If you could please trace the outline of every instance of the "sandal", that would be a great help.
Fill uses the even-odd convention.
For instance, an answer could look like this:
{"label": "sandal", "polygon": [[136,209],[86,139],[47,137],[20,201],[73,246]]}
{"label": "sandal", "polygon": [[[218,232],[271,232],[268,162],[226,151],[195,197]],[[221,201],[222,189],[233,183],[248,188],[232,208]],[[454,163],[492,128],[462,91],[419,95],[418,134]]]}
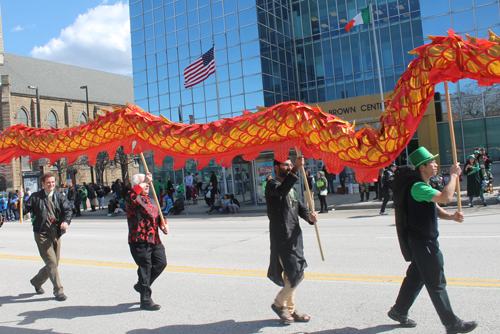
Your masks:
{"label": "sandal", "polygon": [[282,307],[279,307],[274,304],[272,304],[271,307],[274,312],[278,315],[280,319],[287,323],[295,321],[294,320],[294,318],[290,315],[289,310],[286,306]]}
{"label": "sandal", "polygon": [[291,316],[293,317],[294,321],[299,322],[309,322],[310,318],[307,314],[298,312],[299,311],[295,311]]}

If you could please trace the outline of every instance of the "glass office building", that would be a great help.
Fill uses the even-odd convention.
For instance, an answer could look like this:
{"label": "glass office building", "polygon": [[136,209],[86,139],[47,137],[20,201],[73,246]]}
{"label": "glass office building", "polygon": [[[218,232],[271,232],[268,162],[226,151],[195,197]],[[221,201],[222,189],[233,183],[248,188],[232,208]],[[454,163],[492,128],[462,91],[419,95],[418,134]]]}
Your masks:
{"label": "glass office building", "polygon": [[[130,0],[130,13],[135,103],[155,115],[162,115],[173,121],[186,123],[193,122],[202,123],[239,115],[242,110],[256,111],[257,106],[270,106],[283,101],[296,100],[310,104],[380,94],[372,28],[371,25],[360,25],[346,32],[345,27],[351,19],[370,4],[365,0],[295,0],[281,1],[259,0]],[[379,50],[383,92],[392,92],[398,79],[415,56],[407,53],[426,42],[426,34],[443,35],[451,27],[457,32],[482,37],[489,28],[500,34],[499,1],[485,0],[376,0],[373,5],[375,28]],[[490,130],[497,125],[495,102],[500,101],[497,89],[482,89],[473,82],[461,81],[452,88],[457,137],[460,152],[469,152],[471,146],[486,145],[497,159],[500,154],[500,136]],[[184,89],[182,73],[187,66],[209,49],[215,44],[216,73],[203,82],[189,89]],[[442,85],[436,89],[436,108],[442,163],[448,163],[451,156],[446,139],[448,135]],[[233,161],[233,167],[255,171],[256,167],[238,158]],[[173,160],[167,157],[161,170],[164,175],[172,176]],[[205,170],[214,171],[222,177],[221,167],[211,163]],[[188,162],[186,169],[194,170],[195,162]],[[230,170],[224,177],[230,180],[234,171]],[[183,177],[176,173],[175,182],[181,182]],[[264,154],[268,160],[273,156]]]}
{"label": "glass office building", "polygon": [[[474,80],[464,79],[455,84],[448,83],[452,104],[452,109],[459,161],[463,163],[466,157],[472,154],[476,146],[484,146],[491,155],[494,161],[498,161],[500,157],[500,102],[500,89],[496,87],[479,87]],[[442,1],[420,0],[423,35],[444,35],[446,30],[451,28],[458,34],[465,38],[465,34],[479,38],[488,38],[488,29],[500,36],[500,9],[498,0],[446,0]],[[438,129],[441,164],[452,165],[452,155],[447,110],[444,91],[444,84],[438,84],[436,88],[435,98]],[[431,42],[425,38],[424,43]]]}

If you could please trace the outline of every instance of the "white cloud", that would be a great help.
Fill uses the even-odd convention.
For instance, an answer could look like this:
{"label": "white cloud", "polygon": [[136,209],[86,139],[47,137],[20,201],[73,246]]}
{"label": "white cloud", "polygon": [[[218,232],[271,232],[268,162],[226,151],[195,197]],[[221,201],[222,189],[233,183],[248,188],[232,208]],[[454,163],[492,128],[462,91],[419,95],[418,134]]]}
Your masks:
{"label": "white cloud", "polygon": [[130,74],[132,70],[129,13],[128,4],[120,1],[113,5],[102,5],[89,9],[87,13],[79,15],[73,24],[62,30],[60,36],[52,39],[43,46],[37,46],[29,53],[35,58],[68,64],[88,68],[122,74]]}
{"label": "white cloud", "polygon": [[12,32],[21,31],[25,29],[19,25],[17,26],[10,31]]}

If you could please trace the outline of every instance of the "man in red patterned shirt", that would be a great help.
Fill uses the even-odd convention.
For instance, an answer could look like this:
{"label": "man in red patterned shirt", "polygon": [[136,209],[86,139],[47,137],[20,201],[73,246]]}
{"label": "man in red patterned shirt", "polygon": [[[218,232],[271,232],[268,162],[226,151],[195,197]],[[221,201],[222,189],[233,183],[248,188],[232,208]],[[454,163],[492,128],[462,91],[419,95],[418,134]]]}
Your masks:
{"label": "man in red patterned shirt", "polygon": [[158,228],[160,228],[164,234],[168,234],[168,225],[161,225],[158,208],[153,202],[149,196],[149,184],[152,180],[152,173],[134,175],[131,180],[132,188],[127,194],[126,199],[126,211],[129,230],[129,236],[128,241],[132,255],[138,267],[138,283],[134,285],[134,289],[141,294],[140,304],[140,309],[151,310],[159,310],[161,306],[153,302],[151,298],[151,285],[159,276],[163,271],[167,264],[165,249],[158,234]]}

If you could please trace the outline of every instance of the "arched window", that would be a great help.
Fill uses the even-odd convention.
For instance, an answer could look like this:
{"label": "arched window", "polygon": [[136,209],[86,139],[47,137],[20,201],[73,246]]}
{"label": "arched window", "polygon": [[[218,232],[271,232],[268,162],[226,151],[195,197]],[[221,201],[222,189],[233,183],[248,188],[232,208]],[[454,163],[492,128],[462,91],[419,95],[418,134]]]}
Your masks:
{"label": "arched window", "polygon": [[18,111],[17,116],[18,125],[19,124],[23,124],[27,126],[29,125],[28,122],[28,114],[24,108],[22,108]]}
{"label": "arched window", "polygon": [[58,124],[57,117],[57,116],[54,110],[51,110],[47,116],[47,121],[49,126],[51,126],[55,128],[57,128],[57,122]]}
{"label": "arched window", "polygon": [[84,112],[82,112],[79,117],[78,121],[80,124],[83,123],[87,123],[88,120],[87,117]]}

